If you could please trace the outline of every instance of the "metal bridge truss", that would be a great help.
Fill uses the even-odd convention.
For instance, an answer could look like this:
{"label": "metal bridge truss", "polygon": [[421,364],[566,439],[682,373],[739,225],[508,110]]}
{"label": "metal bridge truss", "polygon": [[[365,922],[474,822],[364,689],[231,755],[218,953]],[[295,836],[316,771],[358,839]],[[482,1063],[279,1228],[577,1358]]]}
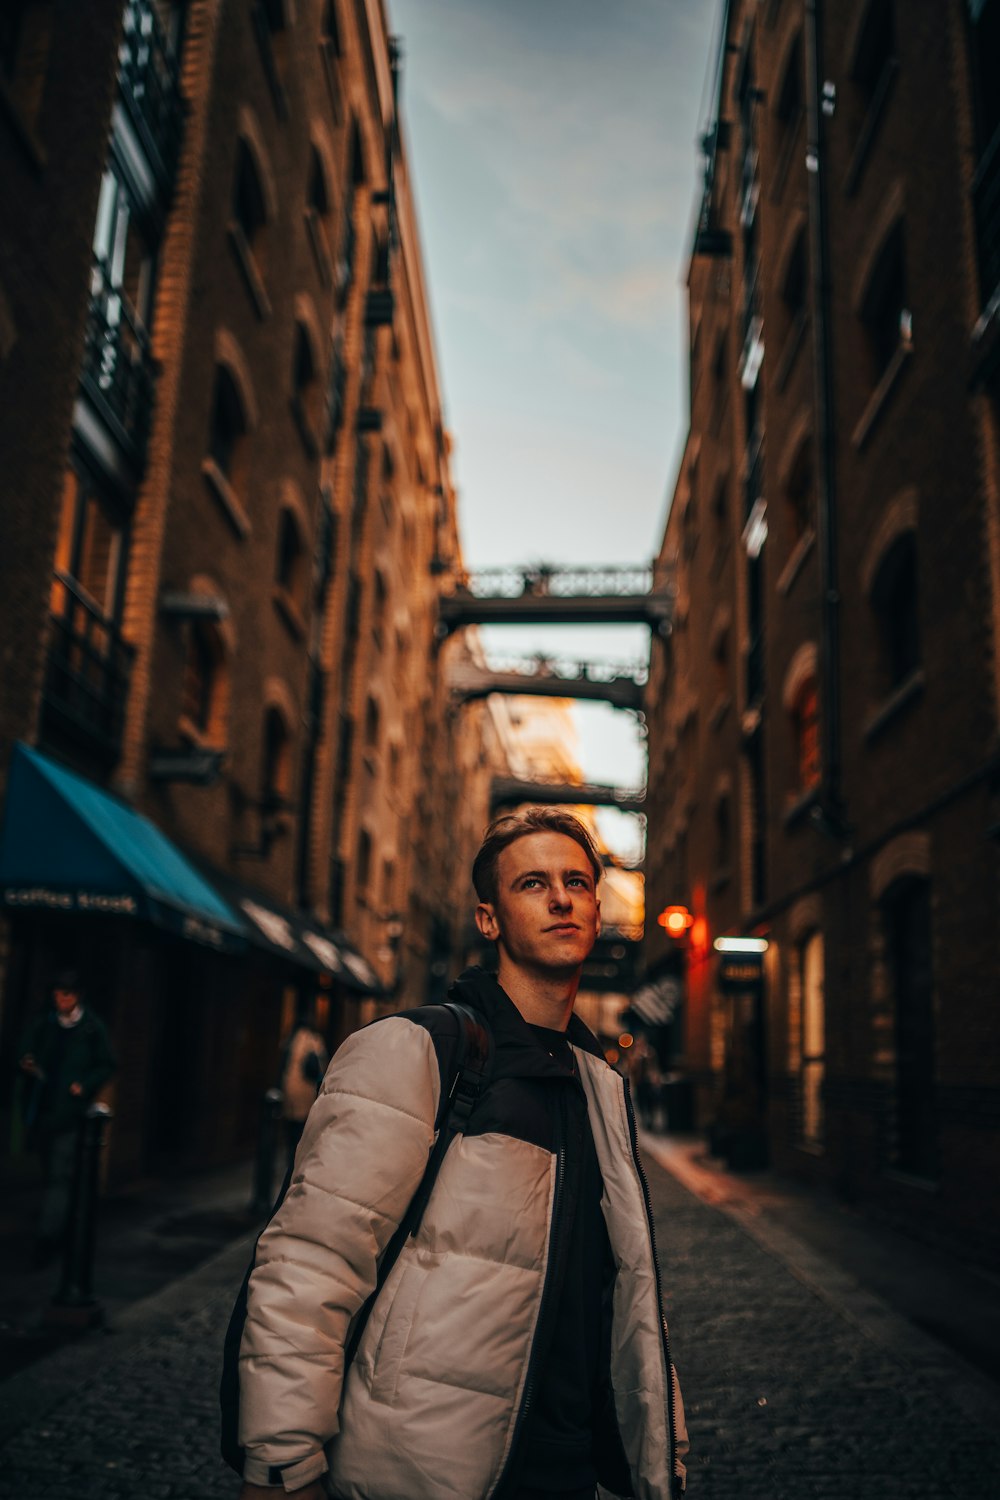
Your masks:
{"label": "metal bridge truss", "polygon": [[483,667],[468,661],[453,664],[449,680],[452,693],[459,702],[467,702],[495,693],[568,698],[607,702],[620,709],[641,712],[644,685],[648,671],[647,663],[641,661],[613,664],[537,654],[533,656],[502,659],[491,657]]}
{"label": "metal bridge truss", "polygon": [[504,807],[518,806],[524,803],[614,807],[626,812],[642,813],[645,809],[646,787],[628,788],[588,783],[568,783],[562,780],[549,780],[541,779],[523,780],[512,777],[494,777],[491,784],[491,814]]}
{"label": "metal bridge truss", "polygon": [[671,578],[650,566],[619,566],[557,567],[542,564],[515,568],[490,569],[461,575],[453,593],[440,597],[438,632],[440,639],[467,624],[584,624],[641,623],[664,634],[669,631],[675,593]]}

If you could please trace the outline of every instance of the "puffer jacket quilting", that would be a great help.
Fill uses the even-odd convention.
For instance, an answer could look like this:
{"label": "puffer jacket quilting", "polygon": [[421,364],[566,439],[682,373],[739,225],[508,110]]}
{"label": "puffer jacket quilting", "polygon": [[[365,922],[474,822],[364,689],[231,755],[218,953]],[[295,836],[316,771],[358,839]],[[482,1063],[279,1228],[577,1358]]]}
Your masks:
{"label": "puffer jacket quilting", "polygon": [[[378,1261],[422,1177],[433,1139],[448,1040],[439,1006],[390,1017],[348,1039],[331,1064],[304,1132],[289,1193],[259,1243],[241,1352],[241,1440],[247,1449],[247,1479],[295,1488],[329,1467],[332,1492],[340,1500],[500,1500],[517,1436],[546,1278],[558,1166],[545,1099],[545,1061],[516,1009],[489,976],[470,970],[453,994],[486,1014],[496,1042],[493,1082],[446,1156],[417,1236],[407,1241],[373,1308],[345,1381],[343,1352],[354,1319],[375,1286]],[[612,1335],[612,1375],[619,1428],[639,1500],[669,1500],[672,1444],[667,1421],[666,1362],[652,1249],[620,1077],[608,1068],[589,1032],[573,1018],[570,1034],[588,1101],[605,1188],[604,1205],[615,1259],[630,1275],[617,1277]]]}

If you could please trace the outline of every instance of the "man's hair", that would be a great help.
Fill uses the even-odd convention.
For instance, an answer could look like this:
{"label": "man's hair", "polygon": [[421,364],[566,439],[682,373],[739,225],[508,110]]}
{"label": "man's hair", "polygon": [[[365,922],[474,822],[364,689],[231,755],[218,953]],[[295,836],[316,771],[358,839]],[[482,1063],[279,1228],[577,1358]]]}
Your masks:
{"label": "man's hair", "polygon": [[565,835],[577,842],[585,853],[593,871],[595,883],[600,879],[603,867],[593,836],[581,820],[568,811],[553,806],[531,806],[514,813],[501,815],[488,826],[472,867],[472,880],[480,901],[496,903],[498,889],[497,880],[498,860],[503,849],[522,837],[539,832],[553,832]]}
{"label": "man's hair", "polygon": [[80,979],[79,972],[73,968],[66,967],[59,970],[54,977],[51,989],[52,994],[57,990],[74,993],[80,996],[83,988]]}

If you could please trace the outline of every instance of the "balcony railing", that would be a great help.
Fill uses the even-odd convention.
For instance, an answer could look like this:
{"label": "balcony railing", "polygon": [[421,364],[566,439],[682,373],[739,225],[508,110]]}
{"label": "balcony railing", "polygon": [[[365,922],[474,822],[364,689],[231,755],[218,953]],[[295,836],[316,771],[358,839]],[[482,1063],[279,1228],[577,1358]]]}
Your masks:
{"label": "balcony railing", "polygon": [[998,129],[982,156],[973,180],[973,195],[977,235],[982,308],[988,307],[1000,288],[1000,129]]}
{"label": "balcony railing", "polygon": [[52,620],[52,634],[47,663],[44,696],[44,715],[47,725],[84,742],[103,759],[112,764],[118,759],[134,649],[122,639],[118,627],[104,616],[74,580],[63,572],[56,572]]}
{"label": "balcony railing", "polygon": [[170,191],[176,166],[183,124],[183,108],[177,60],[151,0],[127,0],[119,56],[118,80],[122,97],[148,156],[164,189]]}
{"label": "balcony railing", "polygon": [[84,388],[117,428],[132,456],[141,465],[148,437],[154,390],[153,364],[147,331],[120,288],[112,287],[103,262],[95,262],[82,373]]}

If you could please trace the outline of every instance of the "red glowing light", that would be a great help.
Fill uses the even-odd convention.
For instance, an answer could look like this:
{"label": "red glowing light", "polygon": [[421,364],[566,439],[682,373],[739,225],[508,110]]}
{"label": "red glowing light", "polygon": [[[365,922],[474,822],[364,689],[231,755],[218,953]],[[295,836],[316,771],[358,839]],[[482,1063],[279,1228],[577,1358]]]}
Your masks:
{"label": "red glowing light", "polygon": [[657,923],[663,927],[672,938],[679,939],[683,937],[691,926],[694,920],[688,908],[681,906],[668,906],[657,916]]}

